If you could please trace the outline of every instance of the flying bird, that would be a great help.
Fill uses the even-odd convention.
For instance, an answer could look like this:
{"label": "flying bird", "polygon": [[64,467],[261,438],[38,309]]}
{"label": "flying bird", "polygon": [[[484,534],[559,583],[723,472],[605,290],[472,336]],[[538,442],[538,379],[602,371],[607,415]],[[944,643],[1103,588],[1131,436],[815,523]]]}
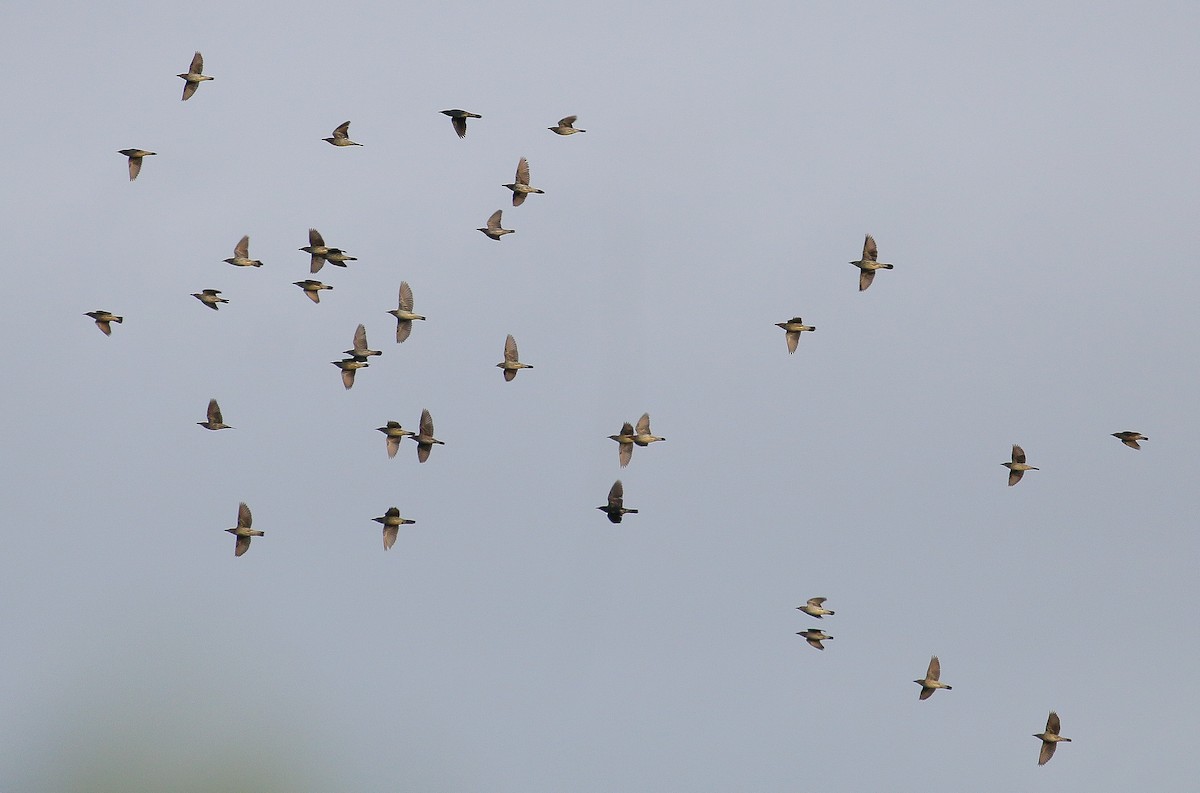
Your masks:
{"label": "flying bird", "polygon": [[455,131],[460,138],[465,138],[467,131],[467,118],[482,118],[482,116],[459,109],[452,109],[440,111],[441,113],[450,117]]}
{"label": "flying bird", "polygon": [[191,295],[199,300],[208,307],[214,310],[219,310],[218,304],[223,303],[228,303],[228,300],[220,297],[221,290],[209,289],[205,289],[198,293],[191,293]]}
{"label": "flying bird", "polygon": [[819,650],[823,650],[824,648],[822,641],[834,638],[826,634],[822,631],[818,629],[808,629],[801,632],[797,632],[797,635],[803,636],[809,645]]}
{"label": "flying bird", "polygon": [[1008,481],[1008,486],[1011,487],[1020,481],[1025,471],[1032,470],[1041,470],[1036,467],[1030,466],[1026,464],[1026,455],[1023,449],[1019,445],[1013,444],[1012,449],[1011,462],[1002,463],[1002,465],[1010,469]]}
{"label": "flying bird", "polygon": [[636,425],[636,432],[633,438],[633,442],[639,446],[645,447],[656,441],[665,441],[666,437],[661,437],[651,434],[650,425],[650,418],[648,413],[644,413],[638,421]]}
{"label": "flying bird", "polygon": [[1112,433],[1112,436],[1117,438],[1124,444],[1134,449],[1140,449],[1139,441],[1149,440],[1148,437],[1134,431],[1124,431],[1122,432]]}
{"label": "flying bird", "polygon": [[207,420],[203,422],[197,422],[198,425],[210,430],[218,430],[232,427],[224,423],[221,410],[215,397],[209,401],[207,408]]}
{"label": "flying bird", "polygon": [[196,91],[200,83],[204,81],[210,81],[215,78],[203,75],[203,57],[201,53],[197,51],[194,55],[187,73],[176,75],[185,80],[185,84],[182,95],[182,101],[188,100]]}
{"label": "flying bird", "polygon": [[497,210],[487,220],[486,227],[477,229],[493,240],[500,240],[503,235],[514,233],[514,230],[508,230],[501,228],[501,222],[502,210]]}
{"label": "flying bird", "polygon": [[520,206],[524,201],[527,195],[533,193],[541,194],[545,191],[530,186],[530,179],[529,166],[526,158],[522,157],[519,161],[516,171],[515,182],[503,186],[513,191],[512,203],[514,207]]}
{"label": "flying bird", "polygon": [[385,426],[375,429],[385,434],[387,453],[389,458],[394,458],[398,451],[402,439],[407,436],[413,436],[417,433],[404,429],[399,422],[388,420]]}
{"label": "flying bird", "polygon": [[319,281],[308,279],[302,281],[292,282],[302,289],[312,302],[319,304],[321,299],[319,294],[321,290],[330,290],[334,287],[326,285]]}
{"label": "flying bird", "polygon": [[1056,712],[1050,711],[1044,732],[1032,736],[1039,738],[1042,742],[1038,763],[1039,766],[1047,763],[1054,754],[1058,742],[1071,742],[1071,738],[1065,738],[1059,734],[1061,727],[1059,717]]}
{"label": "flying bird", "polygon": [[224,530],[236,536],[235,557],[240,557],[249,549],[252,536],[264,536],[264,532],[251,528],[252,518],[251,511],[245,502],[240,502],[239,507],[236,527]]}
{"label": "flying bird", "polygon": [[815,618],[820,619],[825,615],[835,615],[834,611],[825,609],[822,605],[827,599],[823,597],[818,597],[814,598],[810,598],[805,605],[797,607],[797,609]]}
{"label": "flying bird", "polygon": [[350,358],[339,361],[330,362],[341,370],[342,380],[345,389],[349,390],[353,385],[356,371],[361,368],[366,368],[370,365],[364,360],[359,360],[355,358]]}
{"label": "flying bird", "polygon": [[557,125],[548,129],[559,135],[565,136],[587,131],[582,129],[578,129],[573,126],[577,119],[577,115],[570,115],[559,120]]}
{"label": "flying bird", "polygon": [[876,243],[872,235],[868,234],[865,239],[861,260],[849,262],[861,269],[859,291],[864,291],[870,286],[878,269],[894,269],[892,264],[877,261],[878,252]]}
{"label": "flying bird", "polygon": [[785,330],[787,347],[790,355],[795,353],[801,333],[807,331],[816,331],[816,326],[804,325],[801,317],[795,317],[785,322],[775,324],[782,329]]}
{"label": "flying bird", "polygon": [[922,679],[917,679],[914,682],[922,686],[919,696],[919,700],[926,700],[939,688],[951,690],[952,686],[940,682],[940,662],[937,656],[932,656],[928,666],[926,676]]}
{"label": "flying bird", "polygon": [[630,462],[633,450],[635,435],[634,428],[629,422],[625,422],[623,425],[619,434],[607,436],[611,439],[618,442],[619,446],[619,461],[621,467],[626,467]]}
{"label": "flying bird", "polygon": [[530,365],[519,362],[517,345],[513,336],[508,333],[504,347],[504,360],[495,366],[503,369],[503,375],[505,380],[510,382],[516,377],[518,370],[526,368],[534,368]]}
{"label": "flying bird", "polygon": [[101,310],[88,312],[84,315],[93,319],[97,327],[107,336],[111,336],[112,331],[110,323],[114,322],[119,323],[123,323],[123,317],[114,315],[110,312]]}
{"label": "flying bird", "polygon": [[128,159],[129,177],[130,181],[136,180],[142,166],[142,161],[144,157],[157,155],[155,152],[132,148],[128,149],[118,150],[120,154],[125,155]]}
{"label": "flying bird", "polygon": [[638,514],[638,509],[628,509],[623,506],[623,486],[621,480],[616,480],[609,492],[606,505],[597,507],[597,509],[605,512],[610,522],[617,524],[621,523],[625,514]]}
{"label": "flying bird", "polygon": [[434,427],[430,412],[426,409],[423,409],[420,420],[418,433],[412,436],[417,445],[417,454],[419,463],[424,463],[428,458],[434,444],[445,445],[434,437]]}
{"label": "flying bird", "polygon": [[335,146],[341,147],[354,146],[362,146],[362,144],[354,142],[348,137],[348,131],[351,121],[346,121],[334,129],[331,137],[324,138],[323,140]]}
{"label": "flying bird", "polygon": [[394,506],[388,509],[383,516],[372,518],[372,520],[382,524],[383,528],[383,541],[385,550],[390,549],[396,541],[400,525],[414,524],[416,520],[402,518],[398,508]]}
{"label": "flying bird", "polygon": [[261,267],[263,262],[249,258],[249,237],[245,234],[234,248],[234,257],[223,260],[224,262],[234,266],[245,267],[249,266],[256,267]]}
{"label": "flying bird", "polygon": [[387,312],[395,317],[397,321],[396,336],[397,343],[402,343],[411,335],[413,320],[426,320],[424,316],[413,313],[412,309],[414,304],[412,291],[407,281],[402,281],[399,288],[398,308]]}
{"label": "flying bird", "polygon": [[357,361],[367,361],[369,357],[382,355],[382,351],[371,350],[368,345],[366,337],[365,326],[361,323],[357,327],[353,337],[353,348],[343,352]]}

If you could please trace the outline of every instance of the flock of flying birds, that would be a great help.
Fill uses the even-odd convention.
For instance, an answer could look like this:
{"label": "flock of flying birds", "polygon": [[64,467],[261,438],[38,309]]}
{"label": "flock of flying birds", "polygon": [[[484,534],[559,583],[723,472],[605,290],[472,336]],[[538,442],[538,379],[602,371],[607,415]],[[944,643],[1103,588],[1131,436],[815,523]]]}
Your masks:
{"label": "flock of flying birds", "polygon": [[[389,458],[396,456],[404,437],[416,442],[418,462],[427,462],[433,446],[444,444],[435,437],[431,413],[424,409],[415,432],[392,420],[376,430],[384,434]],[[643,448],[667,439],[651,433],[649,414],[643,414],[635,425],[625,421],[619,433],[607,437],[618,443],[618,461],[622,468],[630,463],[635,445]],[[369,367],[368,359],[383,353],[369,348],[364,325],[358,325],[345,358],[331,363],[340,370],[344,388],[352,388],[357,370]],[[298,249],[310,255],[310,274],[317,274],[326,263],[341,267],[357,259],[339,248],[327,245],[317,229],[308,229],[308,245]],[[894,264],[879,261],[876,240],[867,234],[860,258],[849,263],[859,269],[859,292],[870,288],[878,270],[894,270]],[[397,309],[387,312],[397,318],[396,343],[404,343],[412,333],[413,322],[427,318],[414,312],[413,292],[407,281],[400,284]],[[236,526],[225,530],[235,536],[235,557],[249,550],[251,538],[265,534],[252,528],[252,513],[244,501],[238,507]],[[1072,740],[1061,735],[1059,715],[1051,710],[1043,732],[1033,735],[1042,741],[1038,764],[1045,764],[1053,755],[1058,743]],[[520,207],[529,195],[545,193],[531,184],[528,160],[520,158],[513,183],[502,185],[512,191],[512,206]],[[639,510],[625,507],[623,483],[618,478],[609,491],[606,504],[598,507],[613,524],[621,523],[625,514],[637,514]],[[385,551],[395,545],[400,526],[415,523],[393,506],[374,520],[382,525]],[[913,681],[921,686],[919,700],[927,700],[939,689],[951,690],[951,686],[941,681],[940,659],[933,655],[923,678]],[[512,381],[520,370],[533,367],[520,361],[516,341],[510,333],[505,340],[500,368],[506,381]],[[177,75],[185,81],[181,100],[192,98],[201,83],[215,79],[203,74],[203,56],[196,52],[187,72]],[[795,354],[802,333],[817,330],[797,316],[776,325],[784,331],[789,354]],[[1001,464],[1009,469],[1008,486],[1016,485],[1027,471],[1040,469],[1027,464],[1025,451],[1014,443],[1010,461]],[[234,256],[223,261],[237,267],[262,267],[262,262],[249,257],[249,237],[244,235],[234,248]],[[465,139],[468,119],[481,119],[481,115],[459,109],[440,111],[450,118],[455,134]],[[502,210],[496,210],[478,230],[495,241],[515,231],[502,228]],[[228,429],[216,398],[208,402],[206,421],[196,423],[208,430]],[[86,313],[106,336],[112,334],[112,323],[122,323],[124,318],[103,309]],[[137,180],[144,158],[156,152],[132,148],[119,151],[128,158],[129,180]],[[325,141],[336,147],[362,146],[349,138],[350,120],[338,125]],[[320,303],[320,292],[334,288],[312,278],[294,282],[313,303]],[[827,598],[815,596],[797,609],[818,620],[836,613],[823,607]],[[219,290],[205,289],[192,295],[213,311],[227,301]],[[797,633],[813,648],[824,650],[823,642],[834,638],[819,629],[808,629]],[[576,115],[564,117],[549,130],[563,137],[586,131],[575,127]],[[1136,450],[1147,436],[1128,430],[1111,434],[1126,445]]]}

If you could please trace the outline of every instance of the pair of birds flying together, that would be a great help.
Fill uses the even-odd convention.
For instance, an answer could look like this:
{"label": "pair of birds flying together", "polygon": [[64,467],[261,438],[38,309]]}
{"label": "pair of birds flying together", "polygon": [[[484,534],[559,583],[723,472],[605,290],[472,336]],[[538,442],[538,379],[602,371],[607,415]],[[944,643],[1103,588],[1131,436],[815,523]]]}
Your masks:
{"label": "pair of birds flying together", "polygon": [[641,416],[635,427],[628,422],[624,423],[619,434],[607,436],[619,444],[619,461],[621,467],[626,467],[630,462],[635,445],[645,447],[656,441],[665,441],[666,438],[653,435],[650,428],[650,416],[646,413]]}
{"label": "pair of birds flying together", "polygon": [[423,409],[421,415],[417,433],[404,429],[400,423],[392,420],[387,421],[385,426],[376,428],[380,432],[385,435],[388,458],[394,458],[398,452],[401,441],[406,437],[411,437],[417,444],[417,451],[418,461],[423,463],[427,460],[432,449],[433,445],[445,445],[434,437],[434,425],[429,409]]}
{"label": "pair of birds flying together", "polygon": [[[802,612],[817,619],[821,619],[827,615],[835,615],[834,611],[826,609],[823,605],[827,598],[823,597],[815,597],[810,599],[803,605],[796,608]],[[808,629],[796,633],[804,638],[809,645],[819,650],[825,649],[822,642],[834,638],[819,629]]]}

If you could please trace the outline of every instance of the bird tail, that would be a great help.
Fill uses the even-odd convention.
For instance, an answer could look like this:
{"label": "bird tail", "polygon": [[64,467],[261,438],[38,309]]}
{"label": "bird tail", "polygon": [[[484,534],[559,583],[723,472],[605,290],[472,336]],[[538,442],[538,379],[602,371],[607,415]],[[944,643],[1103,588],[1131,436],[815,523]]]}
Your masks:
{"label": "bird tail", "polygon": [[878,266],[885,269],[889,269],[889,270],[894,268],[894,265],[889,263],[882,263]]}
{"label": "bird tail", "polygon": [[123,317],[121,316],[113,316],[112,321],[119,323],[123,323]]}
{"label": "bird tail", "polygon": [[636,509],[626,509],[625,512],[629,514],[638,514],[638,510]]}
{"label": "bird tail", "polygon": [[249,530],[249,534],[252,536],[265,536],[263,531],[257,530]]}

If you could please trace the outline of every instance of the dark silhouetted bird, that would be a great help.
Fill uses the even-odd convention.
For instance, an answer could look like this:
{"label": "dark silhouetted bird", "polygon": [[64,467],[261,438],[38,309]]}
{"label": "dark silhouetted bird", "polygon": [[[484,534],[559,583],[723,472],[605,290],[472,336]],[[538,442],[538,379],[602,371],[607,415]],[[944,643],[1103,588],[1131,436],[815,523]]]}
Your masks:
{"label": "dark silhouetted bird", "polygon": [[625,514],[638,514],[638,509],[628,509],[623,507],[623,486],[621,480],[616,480],[609,492],[606,505],[596,508],[605,512],[610,522],[617,524],[621,523]]}

